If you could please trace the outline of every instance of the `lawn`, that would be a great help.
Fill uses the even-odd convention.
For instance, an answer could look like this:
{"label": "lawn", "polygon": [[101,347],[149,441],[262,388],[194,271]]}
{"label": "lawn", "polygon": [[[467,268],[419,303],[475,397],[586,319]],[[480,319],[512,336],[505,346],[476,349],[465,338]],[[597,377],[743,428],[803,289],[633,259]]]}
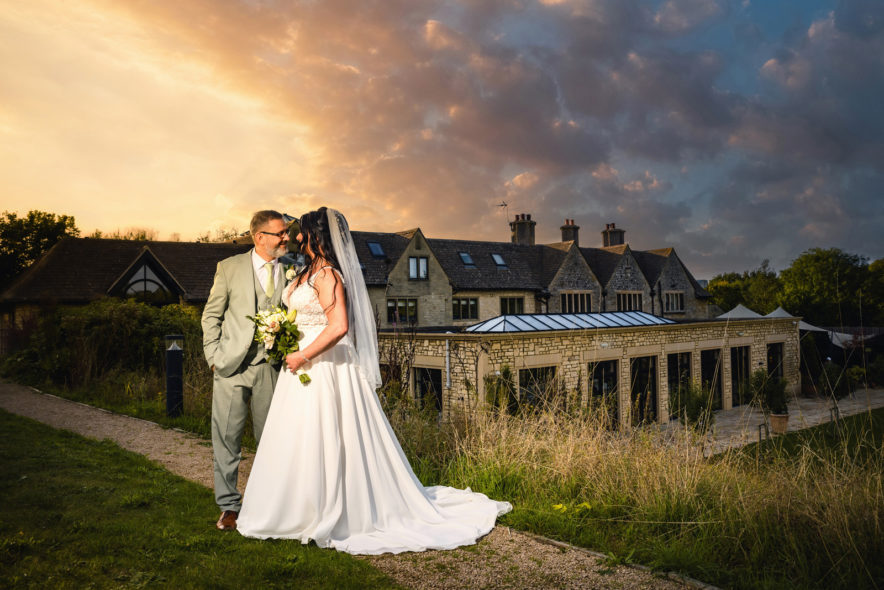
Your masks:
{"label": "lawn", "polygon": [[43,588],[129,588],[152,587],[193,588],[391,588],[397,585],[371,566],[348,555],[290,541],[258,541],[213,529],[217,511],[211,493],[205,488],[174,475],[141,456],[121,449],[109,441],[98,442],[0,411],[0,470],[4,475],[0,482],[0,587]]}

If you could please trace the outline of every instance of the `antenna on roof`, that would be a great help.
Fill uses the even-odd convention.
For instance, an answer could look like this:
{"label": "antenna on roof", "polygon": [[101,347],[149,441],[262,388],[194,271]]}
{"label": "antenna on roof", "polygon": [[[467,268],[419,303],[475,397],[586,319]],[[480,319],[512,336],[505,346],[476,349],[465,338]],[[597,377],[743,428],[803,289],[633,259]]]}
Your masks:
{"label": "antenna on roof", "polygon": [[496,206],[503,208],[505,212],[505,215],[507,219],[507,221],[509,221],[508,214],[508,204],[504,201],[500,201],[502,202]]}

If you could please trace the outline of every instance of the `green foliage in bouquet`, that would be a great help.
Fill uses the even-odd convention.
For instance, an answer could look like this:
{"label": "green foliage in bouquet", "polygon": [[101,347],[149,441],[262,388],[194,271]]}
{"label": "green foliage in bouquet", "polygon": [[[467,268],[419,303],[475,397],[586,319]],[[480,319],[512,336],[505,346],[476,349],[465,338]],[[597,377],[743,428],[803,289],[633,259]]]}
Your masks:
{"label": "green foliage in bouquet", "polygon": [[[287,355],[299,350],[299,343],[300,333],[295,322],[297,311],[293,309],[287,312],[279,306],[271,309],[259,311],[254,317],[246,316],[256,324],[254,340],[264,345],[268,358],[277,362],[283,362]],[[300,369],[297,373],[301,383],[306,384],[310,382],[309,375]]]}

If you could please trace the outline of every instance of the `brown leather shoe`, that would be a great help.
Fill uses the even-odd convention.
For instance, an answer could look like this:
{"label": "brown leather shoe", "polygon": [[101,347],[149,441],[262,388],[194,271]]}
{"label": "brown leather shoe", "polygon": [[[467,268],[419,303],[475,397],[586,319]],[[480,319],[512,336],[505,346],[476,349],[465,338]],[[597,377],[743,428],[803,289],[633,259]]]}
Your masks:
{"label": "brown leather shoe", "polygon": [[215,526],[220,530],[225,531],[232,530],[236,530],[236,522],[238,515],[237,511],[225,510],[222,513]]}

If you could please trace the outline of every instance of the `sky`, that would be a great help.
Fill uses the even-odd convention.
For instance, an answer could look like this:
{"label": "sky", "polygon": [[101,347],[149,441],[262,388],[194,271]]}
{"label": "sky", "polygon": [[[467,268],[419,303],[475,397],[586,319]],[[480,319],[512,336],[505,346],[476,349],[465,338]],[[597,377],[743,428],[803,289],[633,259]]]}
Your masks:
{"label": "sky", "polygon": [[575,219],[583,246],[599,246],[605,223],[617,223],[634,249],[673,247],[697,278],[756,268],[766,259],[779,271],[809,247],[837,247],[873,260],[884,256],[884,2],[877,0],[461,0],[0,0],[0,210],[23,214],[32,209],[73,215],[83,234],[142,226],[187,240],[220,229],[246,230],[252,211],[269,207],[296,216],[325,204],[345,212],[353,229],[391,232],[420,227],[428,237],[509,241],[509,220],[521,212],[533,215],[538,243],[559,242],[564,219]]}

